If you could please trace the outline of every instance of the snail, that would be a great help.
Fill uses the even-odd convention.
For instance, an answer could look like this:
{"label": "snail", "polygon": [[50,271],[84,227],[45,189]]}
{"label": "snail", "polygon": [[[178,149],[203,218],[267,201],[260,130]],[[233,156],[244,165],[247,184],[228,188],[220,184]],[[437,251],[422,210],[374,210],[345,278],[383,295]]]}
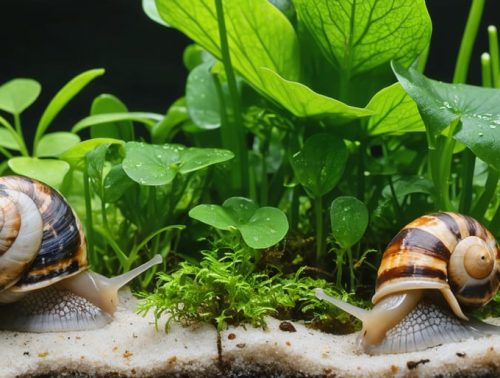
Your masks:
{"label": "snail", "polygon": [[118,290],[134,278],[152,266],[162,262],[159,254],[146,263],[117,277],[109,278],[88,270],[86,250],[86,241],[80,221],[71,207],[57,191],[40,181],[20,176],[0,176],[0,328],[12,330],[38,332],[68,331],[94,329],[102,327],[110,322],[118,304]]}
{"label": "snail", "polygon": [[316,296],[331,303],[361,320],[363,325],[360,335],[360,342],[364,351],[369,354],[400,353],[420,350],[446,343],[500,333],[500,328],[475,320],[470,320],[463,311],[485,305],[495,296],[500,284],[500,251],[493,235],[476,220],[468,216],[450,212],[441,212],[420,217],[407,225],[394,237],[385,250],[378,270],[375,293],[372,299],[374,306],[370,312],[327,295],[320,289],[316,289]]}

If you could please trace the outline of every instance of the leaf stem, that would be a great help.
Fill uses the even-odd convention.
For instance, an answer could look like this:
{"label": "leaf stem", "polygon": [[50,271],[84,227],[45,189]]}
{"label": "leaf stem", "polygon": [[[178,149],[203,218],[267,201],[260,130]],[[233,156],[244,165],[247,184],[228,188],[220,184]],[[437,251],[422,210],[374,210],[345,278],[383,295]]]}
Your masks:
{"label": "leaf stem", "polygon": [[89,258],[91,265],[97,262],[96,256],[94,254],[94,247],[93,228],[92,209],[89,180],[87,163],[85,163],[83,175],[84,185],[85,209],[86,214],[85,221],[86,229],[87,247]]}
{"label": "leaf stem", "polygon": [[478,219],[484,219],[484,215],[492,198],[494,197],[496,189],[499,179],[499,172],[495,169],[489,166],[488,174],[484,190],[473,209],[472,215]]}
{"label": "leaf stem", "polygon": [[234,160],[237,165],[238,174],[233,170],[232,174],[234,189],[245,195],[249,192],[248,183],[248,178],[249,168],[248,157],[245,140],[245,133],[243,119],[240,107],[240,100],[237,87],[235,74],[231,62],[230,52],[224,15],[222,0],[213,0],[215,1],[221,48],[221,55],[227,79],[230,100],[233,113],[233,122],[220,127],[230,127],[228,131],[232,136],[231,140],[232,150],[235,154]]}
{"label": "leaf stem", "polygon": [[17,138],[20,149],[23,156],[29,156],[29,155],[24,139],[21,123],[20,115],[18,114],[13,114],[14,118],[14,123],[16,132],[18,136],[18,138]]}
{"label": "leaf stem", "polygon": [[473,47],[482,16],[485,0],[473,0],[469,13],[466,25],[462,39],[457,60],[453,77],[453,83],[464,83],[466,82],[470,59]]}
{"label": "leaf stem", "polygon": [[322,202],[323,196],[319,196],[314,199],[314,203],[316,234],[316,261],[319,265],[323,265],[324,261],[323,261],[325,250],[324,232],[323,209]]}
{"label": "leaf stem", "polygon": [[489,54],[485,52],[481,56],[481,64],[482,82],[482,86],[485,87],[492,87],[493,85],[492,74],[492,63],[490,54]]}

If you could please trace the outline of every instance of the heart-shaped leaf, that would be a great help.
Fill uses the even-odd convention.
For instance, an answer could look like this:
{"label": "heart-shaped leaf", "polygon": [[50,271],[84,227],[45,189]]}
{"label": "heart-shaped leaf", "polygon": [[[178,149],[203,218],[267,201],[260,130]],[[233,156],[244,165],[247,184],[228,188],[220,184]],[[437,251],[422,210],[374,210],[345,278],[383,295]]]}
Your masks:
{"label": "heart-shaped leaf", "polygon": [[348,155],[347,149],[342,139],[329,134],[315,134],[306,141],[301,151],[295,154],[291,160],[296,179],[315,197],[320,197],[332,190],[336,185],[340,179],[344,171]]}
{"label": "heart-shaped leaf", "polygon": [[27,176],[41,181],[57,189],[60,187],[66,174],[70,170],[70,165],[64,161],[52,159],[41,159],[30,157],[17,157],[9,159],[8,164],[10,169],[17,174]]}
{"label": "heart-shaped leaf", "polygon": [[428,45],[431,34],[431,22],[424,0],[365,1],[361,2],[353,0],[295,0],[294,4],[300,19],[308,29],[322,50],[325,56],[333,66],[339,67],[342,73],[354,76],[360,73],[368,71],[390,61],[395,60],[406,66],[410,65],[415,59]]}
{"label": "heart-shaped leaf", "polygon": [[20,78],[11,80],[0,86],[0,110],[3,110],[9,113],[19,115],[37,99],[41,91],[41,86],[37,81],[30,79],[24,79]]}
{"label": "heart-shaped leaf", "polygon": [[486,88],[462,84],[449,84],[429,79],[412,68],[406,69],[393,61],[393,69],[400,83],[417,104],[421,116],[429,133],[435,137],[440,134],[453,122],[459,122],[454,134],[453,138],[470,148],[476,156],[500,170],[500,89]]}
{"label": "heart-shaped leaf", "polygon": [[79,136],[75,134],[67,132],[55,132],[53,133],[45,134],[40,140],[38,145],[37,154],[38,157],[56,157],[60,155],[75,145],[80,142]]}
{"label": "heart-shaped leaf", "polygon": [[123,169],[132,180],[142,185],[150,185],[155,186],[168,184],[174,179],[178,171],[178,165],[180,161],[180,154],[184,147],[177,145],[154,145],[137,142],[128,142],[125,147],[126,151],[126,155],[122,163]]}
{"label": "heart-shaped leaf", "polygon": [[288,230],[288,222],[286,216],[281,210],[271,207],[264,207],[260,208],[252,201],[246,198],[240,197],[232,197],[225,201],[222,206],[214,205],[199,205],[193,208],[189,213],[190,217],[216,228],[226,230],[239,230],[245,243],[252,248],[258,249],[271,247],[283,239]]}
{"label": "heart-shaped leaf", "polygon": [[340,245],[344,248],[350,248],[360,240],[364,234],[368,225],[369,217],[368,210],[365,204],[356,198],[349,196],[341,196],[332,201],[330,208],[330,215],[332,234]]}

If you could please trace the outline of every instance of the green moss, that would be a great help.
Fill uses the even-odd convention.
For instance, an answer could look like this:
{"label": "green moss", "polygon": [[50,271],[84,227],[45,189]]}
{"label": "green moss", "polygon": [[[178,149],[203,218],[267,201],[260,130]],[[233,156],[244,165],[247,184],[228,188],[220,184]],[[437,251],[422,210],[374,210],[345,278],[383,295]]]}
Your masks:
{"label": "green moss", "polygon": [[259,259],[258,252],[247,247],[240,247],[236,249],[221,248],[203,252],[203,258],[199,264],[188,262],[181,263],[178,270],[170,274],[159,273],[157,289],[152,293],[143,294],[144,299],[138,309],[141,314],[152,310],[157,322],[162,315],[167,315],[166,331],[171,321],[189,324],[200,322],[208,322],[214,324],[219,331],[230,325],[248,323],[256,327],[266,327],[265,316],[272,316],[282,319],[303,319],[325,329],[332,329],[331,323],[335,324],[334,331],[341,332],[347,328],[352,329],[353,321],[348,315],[317,299],[314,294],[314,288],[321,287],[330,294],[351,302],[350,295],[334,288],[324,280],[306,276],[304,266],[294,274],[286,275],[268,266],[264,271],[256,271],[256,263]]}

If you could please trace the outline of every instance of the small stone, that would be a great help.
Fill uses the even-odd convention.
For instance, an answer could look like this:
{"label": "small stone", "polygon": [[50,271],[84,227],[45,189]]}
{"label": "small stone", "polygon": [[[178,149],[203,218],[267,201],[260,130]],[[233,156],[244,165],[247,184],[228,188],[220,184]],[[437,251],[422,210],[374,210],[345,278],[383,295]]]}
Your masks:
{"label": "small stone", "polygon": [[281,331],[290,332],[296,332],[296,330],[293,324],[287,321],[282,321],[279,326],[279,328]]}

